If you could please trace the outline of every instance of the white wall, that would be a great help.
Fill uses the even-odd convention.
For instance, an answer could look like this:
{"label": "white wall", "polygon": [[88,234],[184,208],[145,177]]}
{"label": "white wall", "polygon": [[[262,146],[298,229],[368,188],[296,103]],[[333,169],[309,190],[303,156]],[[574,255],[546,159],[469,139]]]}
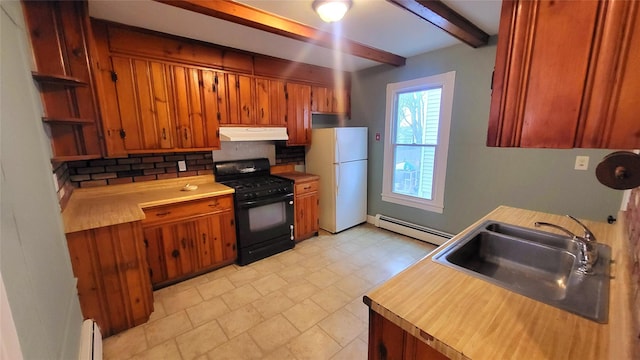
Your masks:
{"label": "white wall", "polygon": [[0,273],[6,290],[9,306],[15,325],[22,354],[25,359],[77,359],[82,317],[56,196],[50,161],[50,146],[43,129],[41,119],[42,113],[39,95],[31,76],[31,56],[20,2],[3,0],[0,4],[0,42],[0,167],[1,224],[0,233]]}

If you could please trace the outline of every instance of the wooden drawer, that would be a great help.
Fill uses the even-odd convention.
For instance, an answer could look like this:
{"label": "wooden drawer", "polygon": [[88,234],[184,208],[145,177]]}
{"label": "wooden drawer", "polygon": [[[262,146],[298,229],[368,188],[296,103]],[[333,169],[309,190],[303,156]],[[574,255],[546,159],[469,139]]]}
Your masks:
{"label": "wooden drawer", "polygon": [[317,192],[318,190],[318,181],[312,181],[303,183],[297,184],[295,184],[295,194],[298,195],[311,192]]}
{"label": "wooden drawer", "polygon": [[146,217],[142,222],[145,226],[152,224],[171,222],[207,214],[228,210],[233,208],[233,199],[232,195],[220,196],[197,200],[176,203],[172,204],[153,207],[143,209]]}

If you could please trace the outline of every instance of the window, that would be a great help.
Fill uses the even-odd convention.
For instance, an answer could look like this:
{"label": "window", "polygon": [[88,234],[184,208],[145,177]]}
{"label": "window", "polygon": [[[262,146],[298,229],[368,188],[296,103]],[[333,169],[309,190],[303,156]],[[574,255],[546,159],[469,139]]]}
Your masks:
{"label": "window", "polygon": [[455,71],[443,74],[391,84],[387,84],[383,184],[382,200],[435,212],[442,213],[444,206],[444,191],[450,122],[451,118]]}

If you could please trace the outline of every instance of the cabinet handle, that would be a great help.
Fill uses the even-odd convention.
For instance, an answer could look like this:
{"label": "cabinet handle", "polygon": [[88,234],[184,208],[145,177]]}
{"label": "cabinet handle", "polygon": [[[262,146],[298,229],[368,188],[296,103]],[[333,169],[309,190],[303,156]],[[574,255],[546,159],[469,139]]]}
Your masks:
{"label": "cabinet handle", "polygon": [[182,247],[184,249],[188,248],[187,247],[186,243],[184,238],[181,239]]}
{"label": "cabinet handle", "polygon": [[217,200],[208,205],[210,207],[218,207],[219,203]]}
{"label": "cabinet handle", "polygon": [[308,190],[312,187],[310,186],[306,186],[305,185],[304,190]]}
{"label": "cabinet handle", "polygon": [[162,130],[162,139],[165,140],[166,140],[166,130],[164,127]]}
{"label": "cabinet handle", "polygon": [[185,140],[188,140],[188,133],[187,128],[184,128],[184,134]]}
{"label": "cabinet handle", "polygon": [[206,244],[206,234],[204,233],[203,232],[202,237],[203,244]]}
{"label": "cabinet handle", "polygon": [[144,239],[144,244],[147,249],[149,247],[148,240],[146,239]]}
{"label": "cabinet handle", "polygon": [[164,211],[166,212],[158,213],[155,215],[158,217],[163,217],[168,215],[171,214],[171,211]]}
{"label": "cabinet handle", "polygon": [[180,253],[179,250],[175,249],[174,249],[171,254],[171,256],[175,258],[179,257]]}
{"label": "cabinet handle", "polygon": [[264,108],[261,108],[261,118],[264,118]]}
{"label": "cabinet handle", "polygon": [[381,360],[386,360],[387,358],[387,350],[384,344],[385,343],[380,342],[378,346],[378,351],[379,357],[377,357]]}

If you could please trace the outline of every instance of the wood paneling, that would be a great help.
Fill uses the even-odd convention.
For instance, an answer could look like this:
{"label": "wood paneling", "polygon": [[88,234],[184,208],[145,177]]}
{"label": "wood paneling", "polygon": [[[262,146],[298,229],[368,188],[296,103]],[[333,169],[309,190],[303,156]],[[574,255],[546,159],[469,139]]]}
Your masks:
{"label": "wood paneling", "polygon": [[105,337],[146,322],[153,309],[153,299],[142,235],[142,228],[139,221],[67,234],[67,242],[74,274],[78,280],[78,293],[84,318],[94,318]]}

